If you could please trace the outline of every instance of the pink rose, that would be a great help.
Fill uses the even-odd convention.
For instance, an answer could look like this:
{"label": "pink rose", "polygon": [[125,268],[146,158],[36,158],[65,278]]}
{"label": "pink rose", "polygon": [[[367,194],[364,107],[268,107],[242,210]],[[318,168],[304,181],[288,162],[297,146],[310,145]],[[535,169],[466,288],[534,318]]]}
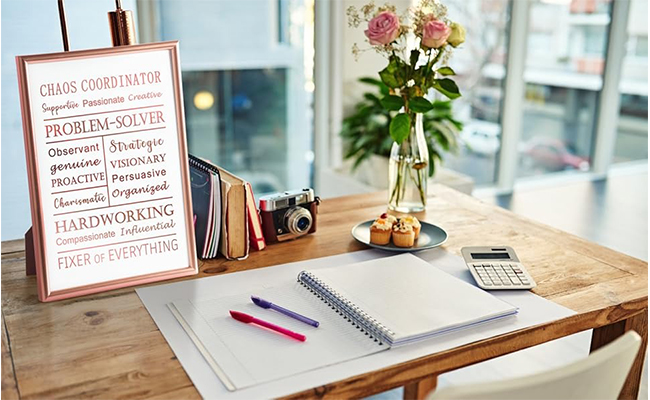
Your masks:
{"label": "pink rose", "polygon": [[424,23],[421,42],[423,46],[430,48],[439,48],[445,45],[447,40],[451,33],[451,29],[445,23],[434,18],[433,16],[429,16],[428,21]]}
{"label": "pink rose", "polygon": [[364,31],[371,45],[385,45],[394,41],[399,35],[399,30],[400,26],[399,19],[395,14],[389,11],[383,11],[373,18],[368,25],[368,29]]}

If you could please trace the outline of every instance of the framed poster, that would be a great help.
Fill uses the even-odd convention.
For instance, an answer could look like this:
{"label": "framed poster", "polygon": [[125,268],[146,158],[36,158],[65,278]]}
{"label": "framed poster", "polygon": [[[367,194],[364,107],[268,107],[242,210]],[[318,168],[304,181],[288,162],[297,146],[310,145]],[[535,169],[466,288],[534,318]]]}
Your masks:
{"label": "framed poster", "polygon": [[38,291],[40,301],[51,301],[133,285],[196,274],[197,268],[177,41],[159,43],[16,57],[18,72],[30,194]]}

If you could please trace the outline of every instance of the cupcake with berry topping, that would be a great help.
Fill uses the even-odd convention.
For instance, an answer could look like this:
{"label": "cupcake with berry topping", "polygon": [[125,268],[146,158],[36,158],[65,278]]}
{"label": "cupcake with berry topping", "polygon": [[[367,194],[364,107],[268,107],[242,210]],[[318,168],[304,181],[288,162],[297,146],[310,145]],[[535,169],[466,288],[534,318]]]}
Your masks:
{"label": "cupcake with berry topping", "polygon": [[390,243],[391,237],[391,232],[393,225],[389,220],[385,219],[379,218],[371,225],[370,230],[370,242],[374,244],[381,245],[386,245]]}
{"label": "cupcake with berry topping", "polygon": [[395,246],[400,247],[406,248],[414,246],[415,237],[415,233],[413,229],[413,226],[402,222],[398,222],[392,229],[392,239]]}
{"label": "cupcake with berry topping", "polygon": [[421,229],[421,225],[417,218],[413,216],[408,215],[403,217],[399,219],[399,222],[409,225],[411,225],[415,234],[415,238],[417,241]]}
{"label": "cupcake with berry topping", "polygon": [[392,225],[393,226],[397,224],[398,223],[398,219],[394,215],[386,214],[388,213],[383,213],[380,217],[380,219],[384,219],[389,221]]}

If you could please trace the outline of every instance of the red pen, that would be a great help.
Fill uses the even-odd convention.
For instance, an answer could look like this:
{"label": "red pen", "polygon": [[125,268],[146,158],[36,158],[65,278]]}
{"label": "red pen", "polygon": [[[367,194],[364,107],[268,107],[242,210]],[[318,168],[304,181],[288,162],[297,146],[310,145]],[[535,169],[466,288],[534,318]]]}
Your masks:
{"label": "red pen", "polygon": [[304,342],[307,338],[303,335],[279,326],[259,319],[247,314],[240,312],[231,310],[230,313],[233,318],[241,322],[248,323],[252,323],[275,331]]}

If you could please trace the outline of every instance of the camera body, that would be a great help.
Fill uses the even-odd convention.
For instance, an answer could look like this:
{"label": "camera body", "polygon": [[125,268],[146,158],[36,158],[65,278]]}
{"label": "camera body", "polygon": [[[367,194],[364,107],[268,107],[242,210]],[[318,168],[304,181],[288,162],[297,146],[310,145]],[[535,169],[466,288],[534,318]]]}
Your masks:
{"label": "camera body", "polygon": [[262,222],[262,228],[265,239],[268,243],[290,240],[316,231],[317,211],[321,198],[315,197],[313,189],[305,189],[272,194],[260,197],[260,214]]}

